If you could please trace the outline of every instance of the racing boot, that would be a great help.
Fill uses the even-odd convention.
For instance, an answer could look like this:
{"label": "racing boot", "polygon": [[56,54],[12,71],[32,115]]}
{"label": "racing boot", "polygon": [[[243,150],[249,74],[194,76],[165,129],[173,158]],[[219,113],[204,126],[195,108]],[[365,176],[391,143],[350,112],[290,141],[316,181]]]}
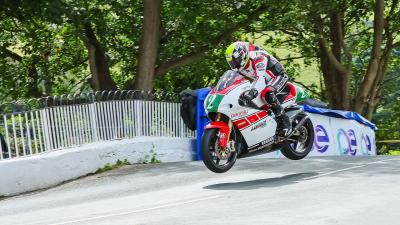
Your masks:
{"label": "racing boot", "polygon": [[292,125],[290,119],[285,113],[281,105],[279,103],[270,108],[274,111],[273,112],[275,115],[275,119],[277,123],[278,127],[279,135],[283,137],[286,137],[291,133],[292,129]]}
{"label": "racing boot", "polygon": [[276,116],[277,123],[278,121],[278,126],[280,129],[280,135],[284,137],[286,137],[291,133],[292,129],[292,125],[290,119],[286,114],[283,113],[277,117]]}

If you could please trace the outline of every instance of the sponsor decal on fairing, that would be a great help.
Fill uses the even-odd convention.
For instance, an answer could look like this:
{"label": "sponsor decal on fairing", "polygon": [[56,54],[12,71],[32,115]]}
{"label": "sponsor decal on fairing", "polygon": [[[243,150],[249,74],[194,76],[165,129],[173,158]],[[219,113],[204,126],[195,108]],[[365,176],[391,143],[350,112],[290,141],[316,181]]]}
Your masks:
{"label": "sponsor decal on fairing", "polygon": [[266,122],[268,121],[265,120],[261,122],[260,122],[251,128],[251,131],[253,131],[259,128],[262,128],[266,126]]}
{"label": "sponsor decal on fairing", "polygon": [[231,118],[241,117],[247,115],[248,114],[248,110],[244,110],[244,111],[239,112],[232,114],[231,113]]}
{"label": "sponsor decal on fairing", "polygon": [[274,142],[275,138],[274,136],[272,137],[271,137],[263,141],[262,142],[252,146],[248,148],[251,152],[252,151],[255,150],[253,151],[259,150],[269,145],[273,142]]}

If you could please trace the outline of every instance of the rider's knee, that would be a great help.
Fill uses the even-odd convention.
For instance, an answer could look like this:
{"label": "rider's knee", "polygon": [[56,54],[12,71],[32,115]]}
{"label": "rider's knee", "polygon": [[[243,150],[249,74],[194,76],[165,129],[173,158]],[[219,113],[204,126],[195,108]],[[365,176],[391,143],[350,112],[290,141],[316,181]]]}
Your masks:
{"label": "rider's knee", "polygon": [[262,92],[262,96],[267,103],[271,105],[272,105],[276,104],[277,100],[275,93],[275,89],[272,87],[266,87]]}

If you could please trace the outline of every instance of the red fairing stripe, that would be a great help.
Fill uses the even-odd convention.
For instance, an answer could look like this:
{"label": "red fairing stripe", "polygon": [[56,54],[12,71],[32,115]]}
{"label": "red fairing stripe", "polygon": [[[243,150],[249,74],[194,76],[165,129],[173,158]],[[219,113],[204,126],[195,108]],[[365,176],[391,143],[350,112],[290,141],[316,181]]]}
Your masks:
{"label": "red fairing stripe", "polygon": [[235,88],[240,84],[247,82],[247,80],[245,78],[241,77],[239,79],[235,79],[234,83],[228,87],[227,87],[219,92],[218,94],[226,95],[228,92]]}
{"label": "red fairing stripe", "polygon": [[259,119],[257,115],[258,114],[253,114],[255,115],[252,115],[248,117],[247,118],[248,121],[252,124],[258,121]]}
{"label": "red fairing stripe", "polygon": [[261,119],[267,116],[269,114],[265,111],[261,111],[256,114],[259,116],[260,120]]}
{"label": "red fairing stripe", "polygon": [[238,75],[238,79],[237,77],[234,82],[229,86],[218,92],[215,87],[211,90],[209,94],[216,94],[216,93],[218,94],[225,95],[230,91],[239,85],[243,83],[247,82],[247,80],[241,76],[239,77]]}
{"label": "red fairing stripe", "polygon": [[234,123],[239,130],[245,129],[246,128],[252,124],[253,124],[266,117],[269,114],[265,111],[260,111],[256,113],[251,115],[246,118],[240,119],[236,121],[234,121]]}
{"label": "red fairing stripe", "polygon": [[250,125],[250,123],[244,118],[245,119],[241,119],[234,122],[234,123],[238,129],[242,129]]}
{"label": "red fairing stripe", "polygon": [[219,143],[221,148],[225,148],[227,147],[228,137],[230,133],[229,125],[223,122],[218,121],[214,121],[207,125],[206,125],[205,129],[215,129],[213,128],[219,129],[220,134],[219,137]]}

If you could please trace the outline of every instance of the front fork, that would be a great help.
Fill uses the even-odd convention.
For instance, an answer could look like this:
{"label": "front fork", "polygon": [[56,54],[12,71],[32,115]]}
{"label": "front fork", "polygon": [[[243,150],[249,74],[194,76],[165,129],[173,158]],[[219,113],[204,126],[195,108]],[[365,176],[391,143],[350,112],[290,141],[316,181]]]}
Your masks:
{"label": "front fork", "polygon": [[231,120],[229,119],[228,123],[221,121],[221,115],[222,114],[218,113],[215,121],[212,121],[210,124],[206,125],[205,129],[218,129],[219,131],[220,136],[219,137],[219,144],[222,149],[225,149],[228,145],[231,131],[232,131],[233,124]]}

